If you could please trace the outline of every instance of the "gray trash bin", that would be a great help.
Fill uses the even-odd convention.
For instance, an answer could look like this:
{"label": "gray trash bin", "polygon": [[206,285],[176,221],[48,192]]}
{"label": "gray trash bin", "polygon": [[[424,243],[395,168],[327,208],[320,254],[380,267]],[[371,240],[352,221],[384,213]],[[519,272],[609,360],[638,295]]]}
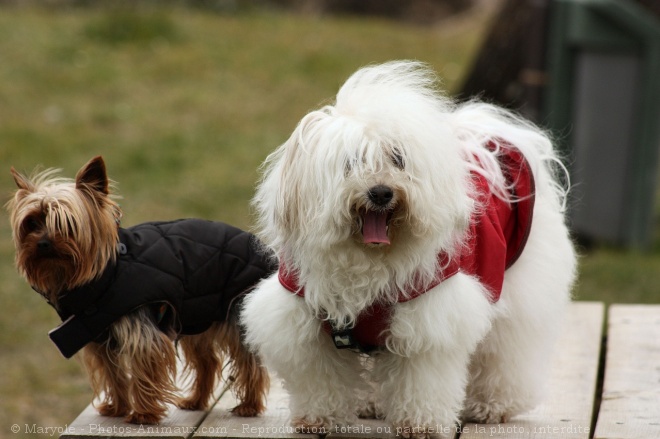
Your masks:
{"label": "gray trash bin", "polygon": [[572,185],[572,193],[569,216],[572,228],[577,234],[591,239],[642,249],[650,244],[660,145],[660,20],[636,4],[626,0],[555,0],[552,4],[547,60],[549,79],[543,112],[545,121],[559,140],[568,159]]}

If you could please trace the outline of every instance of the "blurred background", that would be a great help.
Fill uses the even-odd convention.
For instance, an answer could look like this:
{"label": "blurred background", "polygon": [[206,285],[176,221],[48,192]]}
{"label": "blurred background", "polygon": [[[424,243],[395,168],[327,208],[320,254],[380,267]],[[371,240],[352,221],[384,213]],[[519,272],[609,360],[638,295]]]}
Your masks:
{"label": "blurred background", "polygon": [[[580,251],[580,279],[574,294],[577,300],[656,303],[660,301],[660,230],[657,176],[658,135],[646,120],[660,121],[656,106],[638,100],[658,92],[644,81],[658,65],[649,61],[647,51],[656,47],[657,2],[624,0],[625,13],[610,5],[604,11],[573,10],[569,0],[444,0],[384,1],[208,0],[188,1],[0,0],[0,177],[0,191],[6,203],[14,189],[9,167],[29,173],[37,166],[59,168],[70,178],[91,157],[102,154],[120,195],[125,227],[148,220],[196,217],[219,220],[249,229],[252,223],[249,204],[258,176],[258,167],[268,153],[284,141],[305,113],[331,100],[342,82],[360,66],[395,59],[417,59],[428,63],[438,72],[448,93],[464,100],[476,95],[514,109],[553,131],[572,172],[577,193],[571,202],[571,219]],[[8,214],[2,209],[0,223],[0,438],[12,436],[10,425],[65,426],[90,402],[91,393],[77,361],[63,359],[49,340],[46,333],[60,323],[55,313],[15,272]],[[622,89],[607,82],[641,84],[609,99],[619,110],[605,118],[604,104],[589,104],[604,91]],[[608,142],[610,128],[631,133],[619,142]],[[621,187],[640,196],[613,195]],[[561,26],[578,21],[579,31]],[[603,187],[598,177],[615,188]],[[605,83],[594,91],[588,85]]]}

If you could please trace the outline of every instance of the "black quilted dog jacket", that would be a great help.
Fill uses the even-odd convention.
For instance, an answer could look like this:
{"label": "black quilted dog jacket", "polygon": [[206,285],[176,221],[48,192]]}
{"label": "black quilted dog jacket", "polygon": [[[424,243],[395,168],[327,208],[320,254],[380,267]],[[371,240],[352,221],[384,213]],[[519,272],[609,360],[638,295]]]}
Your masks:
{"label": "black quilted dog jacket", "polygon": [[166,319],[167,329],[172,329],[181,335],[199,334],[209,328],[213,322],[222,322],[226,320],[233,302],[277,269],[274,259],[260,251],[256,239],[252,234],[223,223],[194,219],[145,223],[126,229],[120,228],[117,263],[108,266],[98,280],[66,292],[59,298],[57,311],[64,322],[48,334],[65,357],[70,358],[89,342],[107,337],[107,329],[119,318],[144,305],[153,305],[166,311],[155,317],[163,328]]}

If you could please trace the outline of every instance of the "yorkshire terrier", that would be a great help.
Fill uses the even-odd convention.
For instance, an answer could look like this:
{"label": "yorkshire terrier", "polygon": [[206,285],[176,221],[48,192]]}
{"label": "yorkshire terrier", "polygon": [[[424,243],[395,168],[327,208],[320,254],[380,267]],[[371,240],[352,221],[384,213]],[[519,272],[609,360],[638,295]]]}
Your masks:
{"label": "yorkshire terrier", "polygon": [[[115,199],[102,156],[92,159],[78,171],[75,180],[59,177],[53,168],[28,177],[10,169],[18,189],[8,203],[18,271],[57,311],[63,323],[48,334],[65,357],[69,358],[82,349],[81,358],[90,380],[99,414],[124,418],[128,423],[156,424],[166,415],[168,403],[189,410],[206,409],[210,403],[216,383],[221,379],[224,363],[230,364],[229,379],[240,402],[232,413],[241,416],[255,416],[263,412],[269,381],[267,371],[243,343],[237,311],[246,292],[276,269],[275,259],[261,251],[253,235],[223,223],[192,219],[146,223],[128,228],[120,227],[121,210]],[[180,398],[176,384],[177,342],[185,357],[185,371],[194,375],[190,396]]]}

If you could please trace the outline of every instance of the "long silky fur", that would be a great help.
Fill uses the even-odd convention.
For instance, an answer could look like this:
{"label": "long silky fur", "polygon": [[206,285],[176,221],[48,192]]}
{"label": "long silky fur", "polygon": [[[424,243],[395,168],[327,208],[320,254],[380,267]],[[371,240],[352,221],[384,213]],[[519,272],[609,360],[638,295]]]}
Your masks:
{"label": "long silky fur", "polygon": [[[174,344],[154,323],[150,310],[143,306],[130,315],[123,317],[110,327],[110,337],[105,343],[93,345],[85,350],[83,359],[96,399],[104,395],[104,400],[98,409],[108,415],[126,415],[127,422],[142,424],[155,424],[167,413],[167,403],[176,404],[179,400],[176,382],[176,352]],[[120,406],[121,410],[107,409]]]}
{"label": "long silky fur", "polygon": [[[118,240],[117,225],[121,217],[121,211],[116,201],[117,197],[109,193],[99,194],[92,185],[80,181],[80,174],[75,180],[58,176],[59,169],[48,169],[36,172],[28,178],[11,169],[19,189],[6,206],[10,213],[10,222],[12,226],[12,238],[17,247],[16,258],[16,265],[19,271],[31,284],[46,294],[51,303],[57,304],[57,296],[61,290],[75,288],[100,276],[104,268],[116,259],[116,244]],[[36,270],[31,261],[31,252],[22,249],[28,244],[37,245],[27,238],[21,224],[29,215],[46,215],[46,232],[53,237],[59,236],[63,244],[59,248],[66,263],[61,265],[68,267],[56,278],[53,273]],[[114,183],[105,181],[105,191],[110,191]]]}
{"label": "long silky fur", "polygon": [[251,417],[263,413],[266,407],[265,402],[270,383],[269,373],[261,362],[258,356],[249,351],[244,340],[244,336],[238,324],[238,317],[234,309],[228,321],[222,324],[220,334],[218,338],[222,342],[224,350],[228,353],[230,360],[228,364],[229,368],[227,372],[228,378],[232,385],[232,390],[241,403],[232,409],[232,413],[242,417]]}
{"label": "long silky fur", "polygon": [[[236,412],[244,416],[255,416],[263,411],[268,379],[265,369],[256,366],[258,361],[242,344],[235,318],[231,323],[214,325],[208,332],[192,337],[184,337],[181,344],[187,360],[185,367],[194,377],[192,393],[187,399],[180,399],[175,381],[176,373],[176,334],[173,328],[159,328],[154,319],[152,306],[146,305],[119,319],[109,328],[107,340],[90,342],[82,351],[81,359],[89,378],[96,406],[101,414],[109,416],[124,416],[129,423],[156,424],[167,414],[168,404],[176,404],[181,408],[197,410],[207,408],[220,377],[223,363],[226,358],[232,359],[232,372],[236,377],[238,395],[243,399]],[[6,206],[9,210],[18,271],[56,308],[62,292],[90,282],[99,277],[107,266],[116,260],[119,224],[121,211],[113,193],[113,183],[108,179],[103,159],[99,156],[92,159],[78,171],[75,179],[61,178],[57,169],[38,171],[27,177],[12,169],[12,174],[18,189]],[[43,238],[48,240],[52,254],[39,258],[39,244]]]}
{"label": "long silky fur", "polygon": [[[359,69],[342,85],[333,103],[304,115],[288,139],[266,159],[253,203],[257,215],[256,234],[276,255],[304,289],[304,300],[285,289],[275,276],[262,282],[245,300],[241,316],[249,344],[259,353],[269,367],[282,378],[291,395],[290,408],[294,425],[304,430],[352,422],[358,412],[369,406],[367,380],[374,380],[384,417],[400,428],[420,427],[416,433],[402,433],[407,437],[426,437],[434,425],[452,426],[460,416],[480,422],[499,422],[534,406],[540,398],[549,359],[575,276],[575,255],[563,215],[569,185],[564,168],[547,133],[509,111],[481,102],[456,103],[439,90],[436,76],[424,63],[396,61]],[[500,301],[492,304],[488,290],[478,279],[461,271],[413,300],[397,302],[405,290],[431,285],[438,270],[438,255],[458,256],[470,246],[470,221],[485,208],[472,180],[475,173],[485,177],[494,195],[511,204],[519,201],[511,192],[497,157],[512,146],[520,150],[530,164],[536,185],[534,215],[529,239],[518,261],[506,271]],[[374,356],[374,369],[367,371],[351,352],[336,350],[322,328],[322,319],[351,326],[366,308],[375,302],[392,305],[384,349]],[[376,246],[362,241],[360,209],[377,210],[371,203],[370,188],[385,185],[393,191],[387,245]]]}

